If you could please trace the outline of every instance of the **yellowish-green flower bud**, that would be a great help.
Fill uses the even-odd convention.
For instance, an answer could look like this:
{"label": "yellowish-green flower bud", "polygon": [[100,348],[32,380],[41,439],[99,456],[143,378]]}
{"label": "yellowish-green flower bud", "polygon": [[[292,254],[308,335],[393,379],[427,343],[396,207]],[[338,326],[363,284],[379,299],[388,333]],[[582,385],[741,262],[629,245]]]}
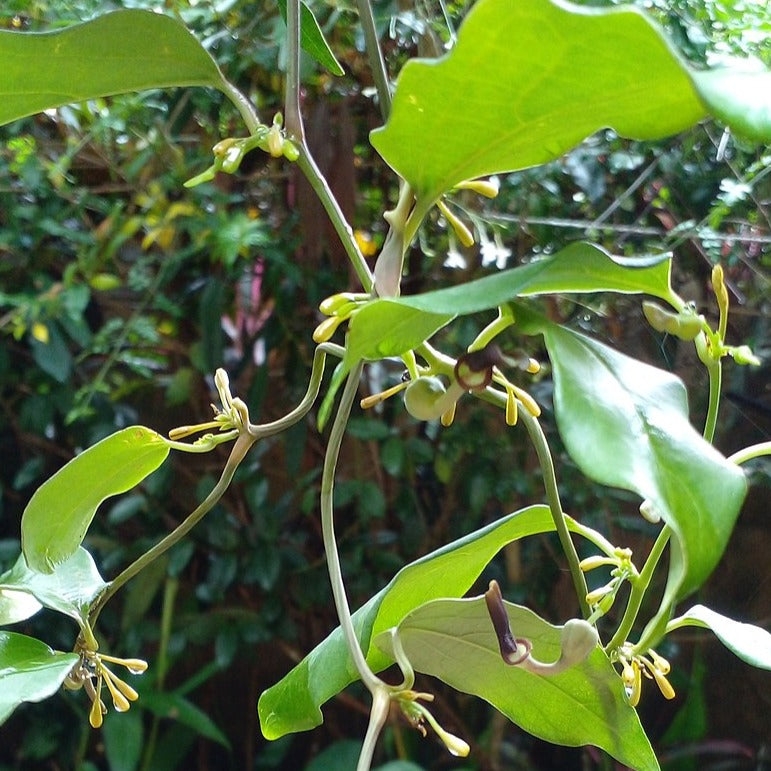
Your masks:
{"label": "yellowish-green flower bud", "polygon": [[749,365],[758,366],[761,364],[761,360],[754,354],[749,346],[745,345],[729,348],[730,354],[736,363],[743,365]]}

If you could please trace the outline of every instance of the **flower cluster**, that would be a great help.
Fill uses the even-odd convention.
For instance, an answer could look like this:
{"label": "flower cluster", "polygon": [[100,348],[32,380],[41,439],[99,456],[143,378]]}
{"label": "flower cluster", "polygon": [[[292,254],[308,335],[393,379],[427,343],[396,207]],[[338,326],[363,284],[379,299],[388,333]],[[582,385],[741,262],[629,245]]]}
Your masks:
{"label": "flower cluster", "polygon": [[630,705],[634,707],[639,703],[643,676],[656,682],[663,696],[669,700],[675,698],[675,691],[666,676],[670,671],[670,663],[650,648],[646,655],[633,653],[629,645],[625,645],[619,650],[618,659],[622,666],[622,678]]}
{"label": "flower cluster", "polygon": [[101,698],[103,684],[107,687],[115,710],[122,713],[129,709],[130,703],[138,699],[137,691],[108,668],[105,662],[125,667],[131,674],[141,674],[148,668],[147,662],[140,659],[124,659],[102,654],[83,646],[79,651],[80,658],[69,674],[64,683],[65,687],[71,690],[84,688],[92,703],[89,713],[89,722],[93,728],[100,728],[107,709]]}

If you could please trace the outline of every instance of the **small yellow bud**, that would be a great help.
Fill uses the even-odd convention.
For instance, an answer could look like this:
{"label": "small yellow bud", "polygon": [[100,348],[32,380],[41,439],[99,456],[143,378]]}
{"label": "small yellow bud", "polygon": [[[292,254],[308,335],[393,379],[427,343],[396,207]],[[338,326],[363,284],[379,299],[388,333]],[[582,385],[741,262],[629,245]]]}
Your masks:
{"label": "small yellow bud", "polygon": [[437,206],[440,210],[450,226],[452,227],[455,234],[463,246],[468,248],[474,244],[474,236],[470,230],[454,213],[450,211],[446,204],[441,200],[437,202]]}
{"label": "small yellow bud", "polygon": [[456,189],[467,189],[489,198],[494,198],[498,195],[500,187],[499,183],[497,179],[477,179],[464,181],[456,185]]}
{"label": "small yellow bud", "polygon": [[272,157],[277,158],[282,157],[284,153],[284,141],[279,124],[274,123],[268,131],[267,139],[268,151]]}
{"label": "small yellow bud", "polygon": [[507,426],[512,426],[516,425],[518,417],[518,412],[517,401],[513,389],[507,389],[507,395],[505,413],[505,418]]}
{"label": "small yellow bud", "polygon": [[317,326],[312,335],[314,342],[318,343],[322,343],[327,341],[331,338],[338,327],[345,319],[337,316],[332,316],[325,319]]}

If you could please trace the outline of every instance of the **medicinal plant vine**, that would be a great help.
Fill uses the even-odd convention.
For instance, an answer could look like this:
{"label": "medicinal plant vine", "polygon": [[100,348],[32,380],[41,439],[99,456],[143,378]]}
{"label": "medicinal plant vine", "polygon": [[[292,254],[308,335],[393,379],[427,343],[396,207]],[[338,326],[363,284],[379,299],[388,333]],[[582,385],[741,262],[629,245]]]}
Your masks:
{"label": "medicinal plant vine", "polygon": [[[221,173],[236,174],[245,155],[261,151],[298,166],[310,183],[341,239],[360,287],[343,287],[320,305],[324,319],[310,334],[317,345],[306,395],[295,409],[271,424],[252,424],[246,402],[232,395],[224,369],[213,375],[219,401],[209,422],[177,428],[167,438],[144,426],[126,427],[76,456],[32,495],[21,522],[22,554],[0,580],[0,625],[13,625],[46,608],[72,617],[79,629],[71,651],[55,651],[39,640],[11,631],[0,631],[0,722],[22,702],[47,699],[62,687],[85,690],[90,724],[98,729],[109,702],[118,713],[128,709],[142,688],[114,673],[117,666],[140,675],[146,662],[113,657],[100,648],[99,614],[118,590],[183,537],[215,506],[254,444],[299,422],[317,405],[319,425],[330,426],[321,481],[320,510],[325,553],[340,626],[258,701],[262,731],[269,740],[321,724],[323,704],[357,678],[371,692],[371,714],[357,769],[368,770],[392,704],[424,735],[427,724],[456,756],[473,751],[474,737],[456,737],[441,728],[428,707],[434,696],[415,690],[415,673],[428,673],[464,692],[480,696],[534,736],[565,745],[596,745],[630,768],[652,770],[659,765],[635,709],[648,680],[671,700],[670,665],[657,651],[666,635],[683,626],[706,627],[748,664],[771,669],[771,634],[700,606],[680,607],[711,575],[726,547],[748,488],[742,464],[771,452],[771,443],[755,445],[726,458],[712,446],[719,411],[723,363],[754,366],[759,360],[742,341],[727,340],[728,296],[720,264],[711,271],[719,318],[708,318],[671,284],[671,253],[618,257],[584,242],[472,282],[403,297],[404,256],[436,209],[462,245],[473,246],[474,233],[452,201],[457,189],[495,198],[498,183],[485,177],[550,162],[603,127],[632,139],[656,139],[676,133],[711,115],[749,141],[771,141],[771,72],[734,68],[699,70],[680,59],[655,24],[636,8],[589,9],[550,0],[480,0],[471,8],[450,51],[437,60],[409,60],[391,86],[368,1],[357,3],[384,125],[372,133],[370,142],[399,178],[399,201],[383,215],[389,230],[372,269],[306,144],[300,97],[300,44],[335,75],[342,71],[306,4],[286,0],[287,71],[283,113],[265,122],[191,34],[173,18],[142,11],[120,11],[53,33],[0,32],[3,123],[69,103],[141,89],[196,86],[220,89],[243,118],[244,134],[219,141],[210,168],[190,177],[188,187],[204,183]],[[335,470],[351,413],[400,395],[414,419],[451,424],[457,411],[494,408],[512,431],[525,431],[538,458],[544,502],[536,502],[403,567],[382,590],[352,614],[338,554],[334,517]],[[170,534],[107,582],[82,544],[100,503],[139,484],[173,453],[203,453],[229,443],[230,453],[219,480],[205,500]],[[685,387],[679,379],[546,317],[531,298],[594,292],[644,295],[643,311],[652,329],[693,343],[710,385],[709,408],[700,432],[690,423]],[[660,528],[649,554],[637,554],[581,523],[581,511],[563,511],[554,458],[540,423],[541,407],[526,386],[542,365],[517,349],[517,337],[541,335],[550,359],[557,426],[567,451],[587,478],[637,495],[642,516]],[[463,597],[498,551],[512,541],[555,530],[576,592],[576,616],[556,625],[504,599],[496,581],[480,597]],[[469,314],[486,314],[489,322],[465,351],[443,352],[431,339],[444,327]],[[403,361],[404,377],[381,392],[360,397],[363,369],[386,357]],[[670,567],[658,610],[647,620],[639,615],[666,553]],[[335,373],[319,405],[323,374],[330,356],[336,361]],[[625,607],[614,630],[602,620],[616,601]],[[378,674],[395,662],[402,682],[384,681]]]}

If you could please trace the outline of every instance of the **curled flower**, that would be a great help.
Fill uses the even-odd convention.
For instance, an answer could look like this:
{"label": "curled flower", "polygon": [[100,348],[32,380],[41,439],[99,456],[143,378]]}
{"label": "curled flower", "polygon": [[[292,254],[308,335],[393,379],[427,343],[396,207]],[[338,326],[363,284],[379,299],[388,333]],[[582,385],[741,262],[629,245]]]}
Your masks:
{"label": "curled flower", "polygon": [[553,676],[583,662],[597,646],[599,639],[596,629],[586,621],[579,619],[570,619],[562,628],[560,635],[560,644],[561,650],[559,658],[553,662],[542,662],[531,655],[532,644],[528,639],[514,637],[511,630],[508,616],[497,581],[492,580],[485,595],[485,600],[498,641],[500,652],[505,663],[523,668],[532,673],[544,676]]}

